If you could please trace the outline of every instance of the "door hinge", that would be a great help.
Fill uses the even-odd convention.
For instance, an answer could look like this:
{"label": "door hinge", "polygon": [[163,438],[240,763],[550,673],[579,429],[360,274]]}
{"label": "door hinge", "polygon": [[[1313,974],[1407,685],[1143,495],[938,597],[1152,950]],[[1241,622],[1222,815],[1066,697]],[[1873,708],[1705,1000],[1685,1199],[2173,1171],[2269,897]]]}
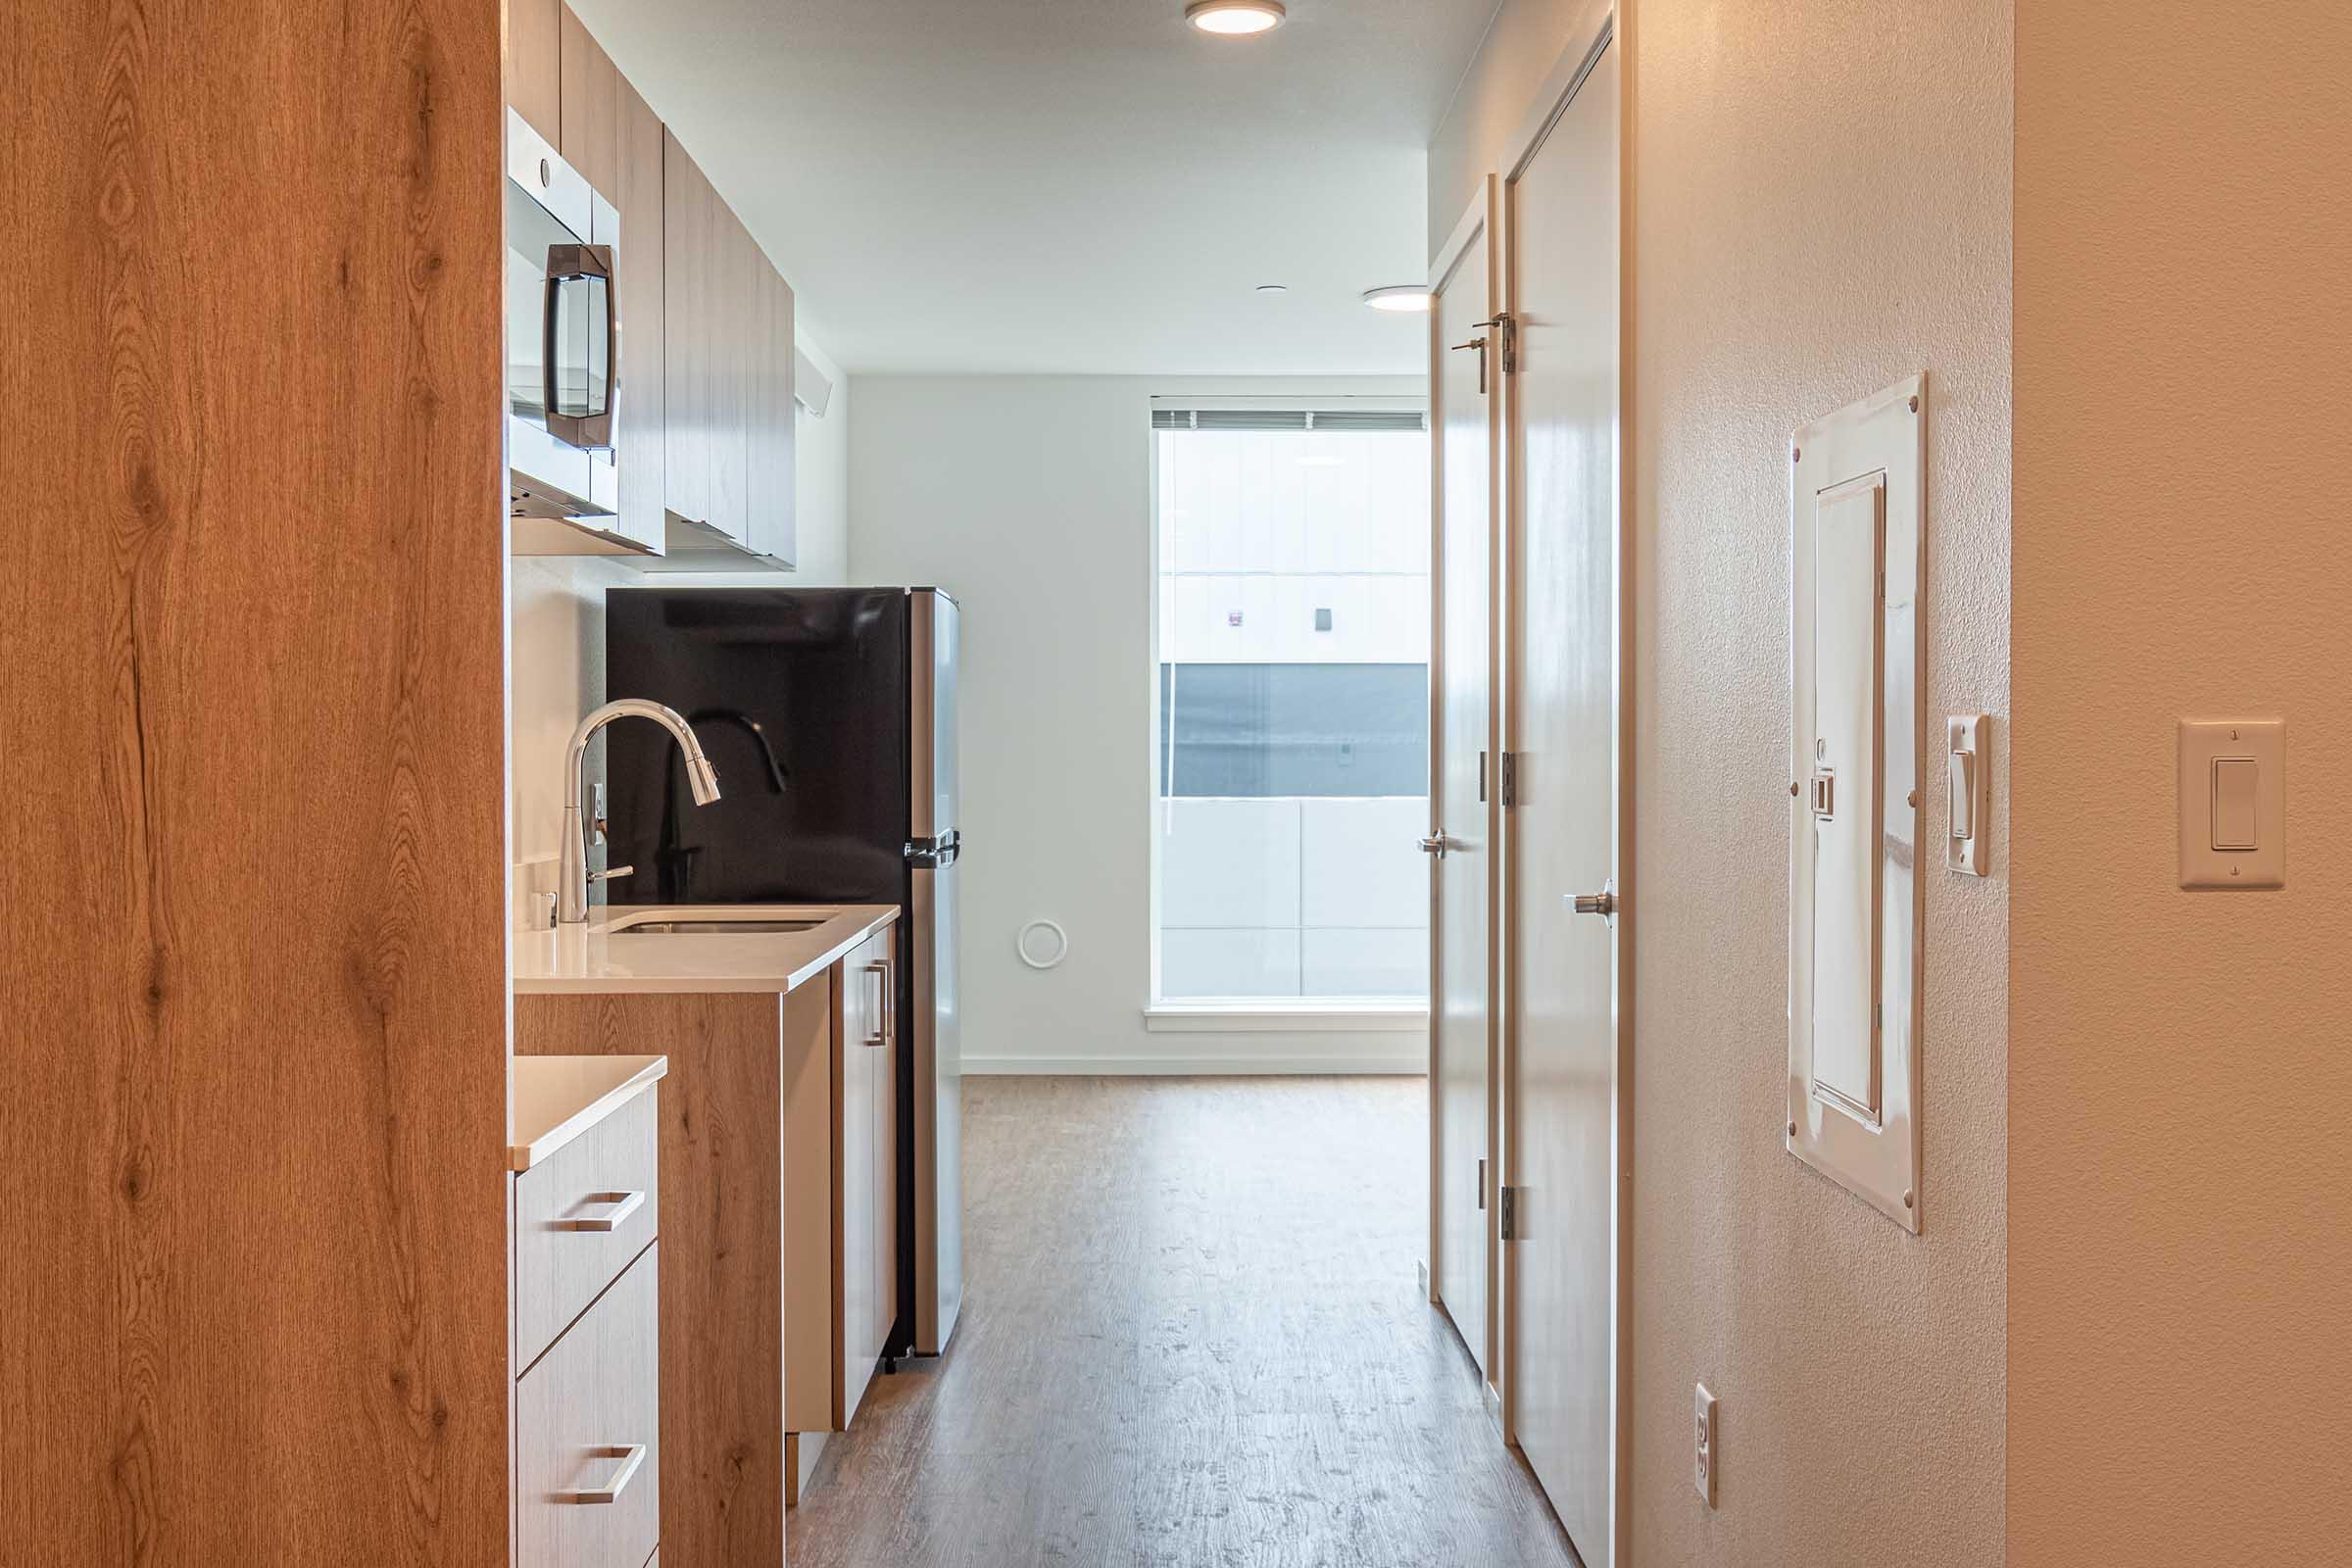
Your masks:
{"label": "door hinge", "polygon": [[1519,1211],[1523,1188],[1502,1185],[1496,1191],[1498,1238],[1503,1241],[1514,1241],[1518,1239]]}
{"label": "door hinge", "polygon": [[1500,368],[1503,374],[1515,373],[1518,368],[1517,341],[1517,325],[1515,318],[1508,312],[1497,312],[1488,319],[1474,324],[1481,327],[1493,328],[1498,340]]}
{"label": "door hinge", "polygon": [[1505,807],[1516,807],[1519,799],[1518,774],[1518,754],[1506,751],[1499,755],[1499,792],[1500,804]]}
{"label": "door hinge", "polygon": [[1483,1212],[1487,1206],[1487,1159],[1481,1156],[1476,1163],[1476,1189],[1477,1195],[1476,1207]]}
{"label": "door hinge", "polygon": [[1488,752],[1482,749],[1478,754],[1478,776],[1477,799],[1479,804],[1486,804],[1488,797]]}

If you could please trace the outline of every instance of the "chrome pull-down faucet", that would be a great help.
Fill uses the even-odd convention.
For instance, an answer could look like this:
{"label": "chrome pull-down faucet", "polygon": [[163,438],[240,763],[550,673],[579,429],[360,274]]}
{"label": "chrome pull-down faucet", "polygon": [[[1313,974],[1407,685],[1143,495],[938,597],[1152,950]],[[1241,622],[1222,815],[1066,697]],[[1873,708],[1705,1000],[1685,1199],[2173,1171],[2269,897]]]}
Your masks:
{"label": "chrome pull-down faucet", "polygon": [[571,736],[565,760],[558,924],[583,924],[588,917],[587,841],[580,804],[584,786],[585,753],[596,732],[616,718],[637,715],[664,726],[683,752],[686,776],[695,804],[706,807],[721,798],[716,775],[687,721],[669,707],[648,700],[626,699],[611,702],[584,716]]}

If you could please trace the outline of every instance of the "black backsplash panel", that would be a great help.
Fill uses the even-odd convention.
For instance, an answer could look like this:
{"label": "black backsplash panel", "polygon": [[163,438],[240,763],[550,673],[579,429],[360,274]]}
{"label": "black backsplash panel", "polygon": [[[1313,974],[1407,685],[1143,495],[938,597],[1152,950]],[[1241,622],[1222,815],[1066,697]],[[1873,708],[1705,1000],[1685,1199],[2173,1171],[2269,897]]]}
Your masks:
{"label": "black backsplash panel", "polygon": [[719,776],[722,799],[707,808],[693,805],[671,740],[656,725],[625,719],[607,731],[611,863],[634,865],[635,875],[612,882],[612,903],[902,903],[907,886],[903,852],[908,829],[907,598],[904,590],[612,589],[607,599],[607,693],[661,701],[687,715]]}

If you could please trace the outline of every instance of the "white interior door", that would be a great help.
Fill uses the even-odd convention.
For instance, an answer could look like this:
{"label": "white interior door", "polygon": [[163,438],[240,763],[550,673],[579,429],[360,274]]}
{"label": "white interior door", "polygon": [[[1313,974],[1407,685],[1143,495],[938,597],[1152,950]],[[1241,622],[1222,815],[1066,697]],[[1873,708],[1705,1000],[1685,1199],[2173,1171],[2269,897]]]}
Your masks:
{"label": "white interior door", "polygon": [[1432,959],[1433,1288],[1484,1376],[1494,1376],[1494,1266],[1493,1216],[1494,1096],[1492,791],[1489,784],[1494,714],[1494,466],[1500,355],[1492,325],[1492,180],[1440,255],[1433,282],[1432,412],[1435,480],[1434,599],[1436,662],[1431,684],[1433,759],[1429,839],[1433,884]]}
{"label": "white interior door", "polygon": [[1510,1333],[1505,1348],[1510,1428],[1588,1568],[1614,1563],[1619,1446],[1615,1398],[1619,1367],[1622,1109],[1618,990],[1620,922],[1598,912],[1576,912],[1575,899],[1623,892],[1620,873],[1619,367],[1618,52],[1602,24],[1596,52],[1580,52],[1555,78],[1556,121],[1544,114],[1504,190],[1507,300],[1518,339],[1511,384],[1508,688],[1506,722],[1516,762],[1514,802],[1507,807],[1509,988],[1505,1145],[1518,1220],[1507,1252]]}

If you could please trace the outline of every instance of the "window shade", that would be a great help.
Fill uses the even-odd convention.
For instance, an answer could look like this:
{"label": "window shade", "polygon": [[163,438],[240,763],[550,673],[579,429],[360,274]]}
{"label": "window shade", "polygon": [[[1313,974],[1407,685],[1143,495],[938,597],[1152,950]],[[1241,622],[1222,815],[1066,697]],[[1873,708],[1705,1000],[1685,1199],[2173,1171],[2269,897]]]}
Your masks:
{"label": "window shade", "polygon": [[1152,412],[1152,428],[1165,430],[1229,431],[1421,431],[1427,428],[1426,413],[1419,411],[1216,410],[1156,409]]}

